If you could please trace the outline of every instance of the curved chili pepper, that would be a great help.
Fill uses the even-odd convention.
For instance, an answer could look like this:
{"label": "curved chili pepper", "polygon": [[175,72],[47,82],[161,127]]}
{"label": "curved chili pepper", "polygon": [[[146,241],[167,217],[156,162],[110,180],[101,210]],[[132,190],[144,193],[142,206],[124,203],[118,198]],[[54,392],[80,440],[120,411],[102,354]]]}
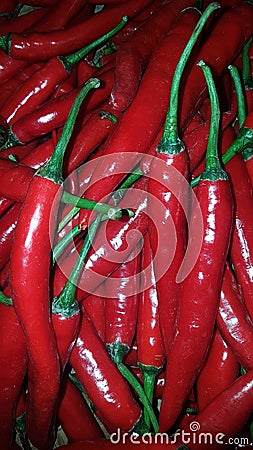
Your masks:
{"label": "curved chili pepper", "polygon": [[13,307],[2,303],[2,299],[0,297],[0,318],[1,324],[0,328],[1,338],[0,358],[1,364],[0,389],[0,436],[1,448],[6,450],[10,449],[14,437],[13,433],[15,421],[15,416],[16,408],[21,389],[27,369],[27,359],[26,346],[23,332]]}
{"label": "curved chili pepper", "polygon": [[0,175],[1,179],[0,196],[7,197],[12,200],[20,202],[24,200],[27,190],[29,184],[34,174],[34,170],[26,165],[21,165],[12,161],[3,158],[0,162]]}
{"label": "curved chili pepper", "polygon": [[192,3],[186,0],[178,1],[176,0],[171,2],[161,5],[149,19],[145,21],[143,25],[124,43],[120,46],[116,53],[115,81],[111,94],[111,103],[115,109],[122,111],[128,107],[136,95],[142,75],[145,70],[155,48],[159,41],[169,30],[181,10],[188,6]]}
{"label": "curved chili pepper", "polygon": [[70,357],[70,363],[76,372],[77,376],[91,401],[107,420],[116,426],[123,430],[129,431],[140,421],[141,412],[140,408],[133,398],[127,384],[108,354],[102,342],[96,333],[91,322],[83,311],[82,316],[81,325],[78,338]]}
{"label": "curved chili pepper", "polygon": [[217,326],[223,338],[233,351],[242,367],[246,370],[252,369],[253,363],[253,349],[252,345],[253,329],[253,325],[245,305],[234,275],[230,267],[227,262],[223,278],[222,285],[219,308],[217,318]]}
{"label": "curved chili pepper", "polygon": [[[170,353],[167,360],[166,373],[166,381],[160,413],[160,431],[166,431],[174,425],[203,364],[211,341],[218,309],[222,276],[229,247],[231,233],[233,212],[233,203],[229,181],[219,162],[217,145],[220,114],[217,95],[208,66],[200,62],[207,80],[212,106],[212,113],[206,160],[206,168],[202,175],[196,194],[202,214],[203,222],[203,239],[198,257],[194,266],[189,274],[182,283],[176,326],[176,333]],[[191,224],[197,221],[193,209],[191,213]],[[179,353],[184,359],[184,365],[178,359]],[[209,270],[212,261],[212,271]]]}
{"label": "curved chili pepper", "polygon": [[8,20],[5,24],[1,24],[1,35],[4,35],[11,32],[18,33],[22,33],[24,32],[35,23],[42,17],[43,17],[48,13],[48,9],[39,8],[30,11],[25,14],[20,15],[12,20]]}
{"label": "curved chili pepper", "polygon": [[[45,135],[62,126],[65,122],[74,100],[82,88],[80,87],[60,97],[48,101],[29,114],[16,121],[9,129],[9,135],[7,140],[4,145],[4,148],[9,148],[15,145],[21,145],[30,141],[35,138],[45,136]],[[109,71],[100,78],[104,85],[91,96],[87,98],[82,107],[86,113],[91,110],[99,107],[101,103],[103,103],[110,93],[113,79],[113,71]]]}
{"label": "curved chili pepper", "polygon": [[[57,30],[46,33],[32,33],[28,36],[12,34],[0,37],[0,42],[8,54],[14,58],[19,59],[33,61],[45,61],[57,55],[67,55],[89,44],[99,37],[99,35],[107,33],[111,29],[120,21],[123,16],[134,17],[137,13],[145,8],[151,1],[149,0],[129,0],[123,4],[116,6],[111,10],[106,10],[94,15],[83,23],[61,30]],[[85,34],[83,31],[85,28]]]}
{"label": "curved chili pepper", "polygon": [[197,392],[198,410],[201,411],[218,395],[224,390],[232,384],[239,374],[239,365],[233,353],[222,338],[217,329],[216,328],[205,363],[199,374],[197,381]]}
{"label": "curved chili pepper", "polygon": [[[152,144],[165,117],[169,102],[170,87],[177,62],[199,17],[199,13],[194,8],[189,8],[180,13],[176,22],[167,35],[161,40],[160,44],[156,49],[144,74],[137,93],[134,100],[124,114],[117,124],[111,139],[107,140],[103,149],[104,155],[114,155],[113,162],[113,172],[110,166],[112,161],[105,159],[99,164],[93,174],[93,179],[107,179],[106,183],[93,183],[91,187],[87,189],[85,194],[87,198],[98,199],[104,198],[108,194],[114,190],[116,186],[120,183],[123,177],[120,173],[129,173],[134,165],[137,164],[141,153],[146,153]],[[80,216],[80,225],[85,225],[88,221],[89,213],[83,210]],[[166,57],[173,47],[173,58]],[[130,161],[129,153],[124,157],[124,152],[132,152],[133,157]],[[121,168],[108,178],[108,174],[114,173],[117,167]],[[159,102],[154,105],[154,98],[159,98]],[[181,37],[179,41],[178,37],[179,33]],[[141,122],[141,126],[135,125]]]}
{"label": "curved chili pepper", "polygon": [[10,125],[14,123],[20,118],[24,117],[46,101],[50,96],[57,85],[67,79],[74,66],[87,54],[96,47],[104,43],[125,25],[127,18],[124,16],[120,23],[106,34],[94,41],[92,43],[73,54],[69,56],[63,56],[52,58],[41,67],[19,86],[15,94],[5,102],[0,111],[1,116],[5,118],[6,122]]}
{"label": "curved chili pepper", "polygon": [[85,400],[79,391],[71,381],[68,376],[64,383],[57,413],[58,419],[68,439],[69,443],[82,441],[83,440],[95,440],[104,436],[98,424]]}
{"label": "curved chili pepper", "polygon": [[[25,336],[28,355],[28,376],[27,419],[27,430],[30,441],[40,449],[47,449],[54,443],[54,430],[55,408],[59,391],[60,375],[60,368],[55,337],[51,322],[49,309],[50,305],[49,290],[50,256],[51,246],[49,229],[52,204],[56,196],[60,191],[62,161],[67,143],[74,125],[74,119],[84,97],[91,88],[98,85],[98,79],[92,79],[83,89],[77,99],[72,112],[65,126],[64,133],[47,165],[37,171],[29,186],[25,201],[18,222],[11,258],[11,284],[13,304],[23,328]],[[56,216],[51,224],[54,228]]]}

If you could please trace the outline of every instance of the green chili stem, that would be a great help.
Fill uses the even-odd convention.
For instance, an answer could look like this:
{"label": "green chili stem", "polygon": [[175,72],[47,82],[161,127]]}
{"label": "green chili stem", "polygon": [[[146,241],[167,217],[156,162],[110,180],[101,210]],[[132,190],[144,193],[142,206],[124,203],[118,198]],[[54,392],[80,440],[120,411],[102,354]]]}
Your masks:
{"label": "green chili stem", "polygon": [[[143,387],[147,397],[151,405],[152,405],[153,401],[154,390],[156,378],[156,374],[155,373],[151,373],[144,370],[142,370],[143,382]],[[148,411],[144,407],[144,420],[147,425],[149,425],[150,421],[150,419]]]}
{"label": "green chili stem", "polygon": [[118,119],[115,115],[110,112],[106,111],[103,110],[98,113],[98,115],[103,121],[103,119],[107,119],[113,123],[114,124],[116,123]]}
{"label": "green chili stem", "polygon": [[64,217],[61,221],[58,226],[58,232],[60,232],[68,223],[71,220],[78,214],[81,208],[75,207],[73,207]]}
{"label": "green chili stem", "polygon": [[252,42],[253,37],[251,37],[244,46],[242,52],[242,77],[244,85],[245,90],[252,89],[253,89],[253,78],[251,74],[250,62],[248,52]]}
{"label": "green chili stem", "polygon": [[164,132],[161,140],[156,150],[160,153],[177,154],[184,150],[184,145],[179,138],[178,133],[178,103],[180,83],[186,64],[201,32],[212,12],[221,6],[217,3],[213,1],[205,10],[199,20],[179,60],[176,68],[174,74],[171,87],[169,108],[166,117]]}
{"label": "green chili stem", "polygon": [[98,227],[101,221],[101,215],[97,216],[88,229],[87,234],[84,240],[84,243],[78,256],[68,279],[67,280],[65,285],[62,290],[58,296],[54,298],[52,308],[53,312],[59,312],[62,314],[65,310],[67,315],[72,306],[75,301],[75,297],[76,287],[80,274],[84,264],[85,259],[89,250],[95,235]]}
{"label": "green chili stem", "polygon": [[53,250],[53,256],[52,254],[53,264],[54,264],[60,256],[69,243],[73,241],[73,239],[79,235],[82,231],[83,230],[79,229],[78,225],[76,225],[56,244]]}
{"label": "green chili stem", "polygon": [[52,180],[54,183],[61,184],[62,180],[62,169],[64,157],[65,152],[73,131],[75,123],[79,110],[84,99],[88,93],[92,88],[98,88],[100,85],[100,81],[96,78],[90,78],[85,84],[75,99],[63,129],[62,134],[56,146],[52,155],[47,163],[41,168],[37,170],[36,175]]}
{"label": "green chili stem", "polygon": [[70,193],[66,192],[64,192],[62,196],[61,201],[67,204],[72,205],[79,208],[82,208],[90,210],[94,210],[101,213],[106,214],[107,214],[109,218],[118,214],[120,219],[122,212],[123,211],[119,208],[113,207],[107,204],[94,201],[83,198],[78,197]]}
{"label": "green chili stem", "polygon": [[206,159],[206,167],[204,171],[201,176],[201,179],[208,179],[214,181],[221,179],[227,179],[227,176],[224,170],[222,169],[218,154],[218,139],[219,135],[220,113],[219,101],[212,74],[211,70],[203,61],[199,61],[198,65],[200,66],[203,71],[206,81],[208,88],[210,100],[211,108],[211,116],[209,133],[207,146]]}
{"label": "green chili stem", "polygon": [[156,433],[157,433],[159,428],[157,420],[151,404],[146,395],[141,385],[132,373],[123,363],[119,363],[117,366],[120,372],[129,383],[134,389],[138,395],[140,400],[143,404],[146,410],[149,415],[150,420],[155,432]]}
{"label": "green chili stem", "polygon": [[238,69],[238,68],[232,65],[229,65],[228,68],[230,72],[231,76],[233,80],[236,94],[238,111],[238,120],[239,128],[241,128],[246,117],[246,113],[245,100],[242,84]]}
{"label": "green chili stem", "polygon": [[123,16],[122,21],[121,19],[120,23],[107,33],[97,39],[83,48],[77,51],[73,54],[72,55],[64,56],[59,57],[63,64],[66,69],[66,70],[70,71],[74,65],[78,63],[81,60],[91,51],[95,48],[102,44],[103,44],[107,41],[123,28],[126,24],[128,20],[128,16]]}
{"label": "green chili stem", "polygon": [[13,304],[12,299],[4,295],[2,291],[0,291],[0,301],[1,303],[6,305],[7,306],[13,306]]}

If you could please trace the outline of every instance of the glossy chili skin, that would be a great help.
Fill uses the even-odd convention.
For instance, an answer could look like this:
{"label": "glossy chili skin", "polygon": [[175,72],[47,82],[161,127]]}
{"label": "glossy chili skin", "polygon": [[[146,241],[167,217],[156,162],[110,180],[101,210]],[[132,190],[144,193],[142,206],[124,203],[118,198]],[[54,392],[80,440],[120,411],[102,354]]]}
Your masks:
{"label": "glossy chili skin", "polygon": [[111,103],[115,109],[123,111],[130,105],[137,92],[142,75],[145,70],[155,48],[159,41],[168,31],[182,9],[189,6],[191,2],[183,0],[181,1],[173,1],[160,6],[158,9],[124,44],[120,45],[116,55],[115,80],[111,95]]}
{"label": "glossy chili skin", "polygon": [[26,346],[23,332],[13,307],[5,305],[0,302],[1,340],[0,359],[1,364],[0,387],[0,436],[1,448],[4,450],[10,449],[14,436],[13,430],[14,430],[16,408],[27,368],[27,359]]}
{"label": "glossy chili skin", "polygon": [[8,55],[0,49],[0,84],[1,84],[7,81],[15,75],[21,70],[26,67],[27,67],[29,63],[25,61],[21,60],[16,60]]}
{"label": "glossy chili skin", "polygon": [[[169,355],[175,332],[176,316],[178,308],[178,300],[180,296],[181,286],[176,280],[180,268],[184,257],[186,246],[186,234],[187,226],[186,222],[187,210],[187,197],[188,193],[186,181],[189,177],[188,154],[182,149],[181,153],[173,154],[160,153],[158,149],[151,163],[149,177],[149,199],[148,208],[152,218],[156,218],[158,213],[161,218],[161,223],[157,224],[151,219],[149,222],[150,238],[150,243],[153,255],[156,254],[159,243],[171,242],[169,245],[163,244],[163,250],[159,258],[154,259],[154,272],[157,279],[156,283],[159,302],[159,309],[160,323],[166,357]],[[172,232],[170,226],[172,222],[175,228]],[[159,274],[162,266],[164,269],[162,276]],[[174,255],[170,254],[174,249]],[[162,210],[160,211],[160,205],[162,205]]]}
{"label": "glossy chili skin", "polygon": [[36,21],[33,26],[33,29],[36,33],[41,32],[49,32],[50,30],[61,29],[68,25],[71,20],[78,14],[81,9],[87,2],[86,0],[73,0],[75,1],[68,0],[64,0],[60,1],[58,0],[52,4],[48,9],[47,13]]}
{"label": "glossy chili skin", "polygon": [[[198,257],[194,266],[189,274],[183,281],[177,317],[176,333],[171,351],[167,361],[166,380],[160,414],[160,431],[165,431],[171,428],[176,421],[203,364],[211,341],[218,309],[222,277],[230,241],[233,211],[233,203],[230,186],[228,179],[218,179],[214,182],[209,179],[208,173],[206,179],[202,179],[198,185],[196,194],[201,209],[203,221],[203,239]],[[192,222],[198,220],[192,210]],[[183,358],[184,364],[178,359],[180,354]]]}
{"label": "glossy chili skin", "polygon": [[60,383],[60,365],[55,336],[50,317],[49,278],[50,270],[50,253],[51,247],[49,227],[52,204],[59,190],[59,185],[41,176],[35,176],[30,184],[16,230],[14,244],[12,248],[11,263],[11,284],[13,304],[22,326],[25,335],[28,357],[28,379],[27,416],[27,432],[30,440],[40,449],[47,448],[54,442],[54,423],[55,409]]}
{"label": "glossy chili skin", "polygon": [[58,419],[67,437],[69,443],[85,440],[93,440],[103,437],[103,434],[90,409],[82,395],[78,389],[67,376],[62,387],[61,397],[59,403],[57,414]]}
{"label": "glossy chili skin", "polygon": [[[104,284],[105,300],[105,341],[107,350],[115,363],[122,362],[123,358],[130,348],[134,338],[136,330],[140,283],[140,250],[134,249],[139,252],[136,256],[130,254],[129,258],[118,267]],[[113,282],[115,282],[115,288],[113,288]]]}
{"label": "glossy chili skin", "polygon": [[[54,130],[64,125],[73,102],[81,88],[80,87],[64,95],[48,101],[34,111],[18,120],[12,125],[11,130],[14,136],[17,140],[19,144],[26,143],[38,137],[44,136]],[[113,72],[110,71],[101,78],[104,83],[103,88],[98,90],[84,102],[83,110],[84,108],[86,114],[93,109],[98,108],[101,103],[103,103],[110,93],[113,77]]]}
{"label": "glossy chili skin", "polygon": [[212,341],[205,363],[197,380],[197,394],[198,408],[199,412],[203,410],[215,397],[232,384],[239,374],[239,366],[236,358],[231,350],[222,338],[217,329],[216,328]]}
{"label": "glossy chili skin", "polygon": [[[253,15],[253,9],[251,5],[246,2],[242,2],[235,7],[224,11],[218,19],[216,24],[210,33],[207,40],[203,44],[197,56],[197,61],[203,59],[209,65],[214,68],[217,75],[220,76],[227,67],[234,59],[252,33],[251,26]],[[185,94],[182,99],[182,110],[180,122],[180,127],[184,130],[191,118],[191,111],[199,107],[206,96],[206,90],[204,84],[204,80],[198,72],[195,64],[191,70],[185,84]],[[217,53],[215,49],[222,38],[223,45],[219,47],[219,60],[216,59]]]}
{"label": "glossy chili skin", "polygon": [[138,308],[138,316],[136,342],[137,348],[137,360],[139,364],[144,367],[157,369],[157,371],[160,371],[164,364],[164,351],[160,326],[159,318],[159,302],[157,292],[153,262],[153,256],[151,248],[149,232],[147,232],[144,237],[142,253],[142,288]]}
{"label": "glossy chili skin", "polygon": [[[83,23],[78,24],[73,26],[68,29],[51,31],[47,33],[32,33],[28,36],[23,36],[12,34],[11,39],[11,45],[8,53],[14,58],[32,61],[45,60],[58,55],[67,55],[97,39],[100,35],[105,33],[111,29],[126,15],[130,18],[135,16],[138,12],[144,9],[150,2],[150,0],[130,0],[121,5],[116,6],[111,10],[105,11],[100,14],[94,15]],[[85,33],[82,32],[85,26]]]}
{"label": "glossy chili skin", "polygon": [[33,177],[34,173],[33,169],[24,165],[21,165],[12,161],[5,159],[0,159],[0,174],[2,182],[1,181],[0,195],[15,201],[21,202],[24,200],[29,184]]}
{"label": "glossy chili skin", "polygon": [[[137,93],[134,100],[124,114],[117,124],[111,139],[107,140],[103,147],[104,155],[115,155],[113,161],[104,160],[98,167],[93,175],[103,179],[106,177],[106,183],[94,183],[86,192],[86,198],[99,200],[109,193],[121,182],[122,178],[121,172],[130,172],[133,166],[137,163],[140,158],[139,154],[147,152],[155,139],[159,130],[163,123],[169,104],[170,87],[176,65],[180,56],[199,17],[198,12],[194,9],[190,8],[179,14],[177,21],[166,36],[161,40],[160,44],[153,53],[152,57],[143,77]],[[89,216],[89,212],[85,211],[80,216],[80,222],[85,224]],[[122,170],[117,171],[115,175],[107,175],[113,172],[110,166],[113,164],[114,168],[120,167]],[[129,153],[124,157],[125,152],[133,152],[133,159],[129,159]],[[173,53],[172,57],[168,59],[168,54],[173,48]],[[159,99],[159,102],[154,102],[154,99]],[[181,37],[179,41],[178,37],[179,33]],[[136,125],[141,123],[141,127]],[[136,156],[134,152],[138,152]]]}
{"label": "glossy chili skin", "polygon": [[9,32],[22,33],[30,27],[42,17],[45,16],[47,10],[44,10],[40,8],[28,12],[27,14],[24,14],[6,22],[7,23],[1,24],[1,35],[3,35],[9,33]]}
{"label": "glossy chili skin", "polygon": [[70,364],[75,370],[78,378],[91,401],[107,420],[116,426],[126,431],[132,429],[136,422],[139,420],[141,412],[140,408],[133,398],[126,382],[111,359],[106,350],[104,345],[96,333],[92,324],[83,311],[81,325],[78,338],[70,357]]}
{"label": "glossy chili skin", "polygon": [[253,324],[246,308],[235,277],[229,265],[226,263],[222,284],[219,308],[217,318],[217,326],[223,338],[232,350],[240,363],[245,370],[249,370],[252,369],[253,361],[253,348],[252,344],[253,332]]}

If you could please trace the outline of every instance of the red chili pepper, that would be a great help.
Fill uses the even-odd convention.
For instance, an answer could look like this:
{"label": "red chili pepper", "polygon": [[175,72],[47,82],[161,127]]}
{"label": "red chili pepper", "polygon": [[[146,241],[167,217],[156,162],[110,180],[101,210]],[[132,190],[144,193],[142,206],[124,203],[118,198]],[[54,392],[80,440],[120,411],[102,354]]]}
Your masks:
{"label": "red chili pepper", "polygon": [[65,131],[48,164],[37,172],[30,184],[18,223],[11,257],[11,284],[13,303],[24,331],[29,359],[28,364],[27,430],[30,441],[40,449],[48,449],[54,442],[54,426],[55,408],[59,391],[60,375],[60,368],[55,336],[51,323],[50,312],[49,284],[51,243],[50,238],[49,225],[53,227],[56,216],[50,225],[51,210],[53,202],[60,191],[62,161],[68,140],[74,125],[74,118],[84,97],[91,87],[97,87],[98,79],[92,79],[83,89],[76,102],[75,107],[65,126]]}
{"label": "red chili pepper", "polygon": [[27,190],[29,184],[34,174],[34,170],[28,166],[22,165],[6,159],[2,159],[0,162],[0,174],[1,180],[0,195],[8,198],[15,201],[21,202],[24,200]]}
{"label": "red chili pepper", "polygon": [[[176,23],[170,31],[167,36],[162,39],[160,44],[153,53],[153,55],[142,79],[140,86],[133,102],[118,122],[111,139],[107,140],[103,149],[105,155],[114,155],[113,160],[110,158],[105,158],[97,167],[91,179],[106,179],[106,183],[95,183],[86,191],[85,196],[91,199],[101,199],[114,190],[116,186],[120,183],[123,177],[120,173],[130,172],[133,166],[138,163],[141,153],[147,152],[154,140],[162,124],[168,108],[169,101],[170,87],[177,62],[197,21],[199,14],[196,9],[189,8],[180,13]],[[88,221],[89,212],[83,211],[80,215],[80,225],[85,225]],[[173,58],[166,57],[173,47]],[[129,151],[133,156],[130,160],[129,156]],[[114,173],[116,169],[116,174],[108,176],[108,174]],[[159,97],[159,102],[153,102]],[[181,37],[179,41],[178,37],[179,33]],[[142,126],[136,126],[139,122]],[[111,166],[113,163],[113,172]]]}
{"label": "red chili pepper", "polygon": [[143,25],[124,43],[120,46],[116,53],[116,57],[115,80],[111,95],[111,103],[115,109],[123,111],[130,105],[136,94],[144,72],[155,48],[158,44],[160,39],[167,33],[180,12],[180,11],[189,6],[191,2],[184,0],[180,1],[177,0],[161,5],[149,19],[145,21]]}
{"label": "red chili pepper", "polygon": [[[62,126],[65,122],[74,100],[82,88],[80,87],[62,96],[48,101],[29,114],[21,118],[10,127],[8,139],[4,144],[4,148],[11,147],[15,145],[21,145],[30,141],[35,138],[43,136]],[[94,94],[87,98],[82,107],[87,112],[99,107],[109,95],[111,89],[113,77],[113,71],[109,71],[101,77],[102,87],[98,90]]]}
{"label": "red chili pepper", "polygon": [[221,293],[218,315],[217,316],[217,326],[224,340],[225,340],[236,356],[238,360],[245,370],[250,370],[253,366],[253,345],[252,347],[253,325],[249,316],[242,297],[235,277],[229,265],[227,264],[224,272]]}
{"label": "red chili pepper", "polygon": [[[253,185],[253,156],[252,147],[248,146],[250,147],[247,148],[242,152],[244,161],[246,166],[249,177],[252,185]],[[253,111],[247,115],[247,116],[242,126],[250,129],[253,129]]]}
{"label": "red chili pepper", "polygon": [[76,442],[84,440],[95,440],[104,436],[98,424],[84,398],[68,377],[64,382],[58,409],[57,414],[60,423],[68,439],[68,443]]}
{"label": "red chili pepper", "polygon": [[251,72],[249,53],[249,50],[252,43],[252,36],[244,46],[242,52],[242,76],[244,91],[246,107],[246,114],[250,113],[253,109],[253,78]]}
{"label": "red chili pepper", "polygon": [[13,307],[2,303],[3,297],[1,292],[0,303],[0,310],[1,324],[0,329],[1,337],[0,359],[1,365],[0,388],[0,426],[1,448],[6,449],[10,449],[14,437],[13,432],[15,420],[15,413],[18,400],[26,372],[27,368],[27,357],[25,341],[22,329]]}
{"label": "red chili pepper", "polygon": [[125,355],[129,350],[134,338],[136,330],[138,304],[140,285],[140,255],[138,247],[134,251],[139,253],[135,256],[131,254],[113,273],[104,283],[105,303],[105,341],[107,350],[113,361],[117,364],[122,361]]}
{"label": "red chili pepper", "polygon": [[218,395],[224,390],[230,386],[237,377],[239,373],[239,366],[234,354],[222,338],[217,329],[216,328],[213,338],[205,363],[199,374],[197,381],[197,392],[198,410],[201,411]]}
{"label": "red chili pepper", "polygon": [[6,23],[2,24],[1,25],[1,35],[4,35],[10,32],[21,33],[22,33],[26,31],[31,27],[32,28],[34,23],[36,23],[40,18],[45,16],[48,12],[48,8],[39,8],[37,9],[31,10],[25,14],[19,15],[11,20],[6,21]]}
{"label": "red chili pepper", "polygon": [[[45,61],[57,55],[67,55],[91,43],[101,35],[106,33],[115,26],[121,20],[122,16],[134,17],[150,3],[150,0],[129,0],[123,4],[116,6],[112,9],[103,11],[99,14],[95,14],[84,22],[63,30],[57,30],[46,33],[32,33],[26,36],[13,34],[1,37],[1,44],[6,50],[8,54],[14,58],[19,59],[33,61]],[[6,43],[9,48],[7,50]],[[85,27],[85,34],[83,31]]]}
{"label": "red chili pepper", "polygon": [[[155,276],[153,264],[153,256],[151,248],[149,232],[147,232],[144,237],[142,253],[142,264],[141,268],[142,280],[142,289],[139,302],[136,339],[137,349],[137,359],[143,378],[144,386],[144,390],[151,404],[153,404],[154,396],[154,388],[157,380],[157,376],[162,369],[165,361],[163,344],[159,320],[159,311],[158,298],[155,280]],[[145,418],[148,424],[147,412],[145,410]]]}
{"label": "red chili pepper", "polygon": [[16,6],[18,2],[17,0],[3,0],[1,3],[0,12],[1,14],[4,13],[12,11]]}
{"label": "red chili pepper", "polygon": [[140,408],[133,398],[127,384],[108,354],[102,342],[96,333],[91,322],[83,311],[82,315],[81,326],[78,338],[70,357],[70,362],[76,373],[85,391],[92,402],[95,406],[103,415],[108,420],[117,427],[123,430],[128,431],[132,429],[138,422],[140,418],[141,412]]}
{"label": "red chili pepper", "polygon": [[[166,381],[160,413],[160,431],[169,430],[175,423],[203,364],[212,338],[219,302],[219,298],[223,272],[230,242],[233,212],[233,204],[229,179],[219,163],[217,145],[220,114],[217,95],[208,66],[201,62],[201,66],[206,77],[212,103],[212,116],[206,156],[206,169],[203,173],[196,193],[203,219],[203,239],[198,257],[191,271],[182,283],[182,288],[180,294],[179,307],[176,322],[176,332],[171,351],[167,359],[166,374]],[[192,210],[190,224],[194,224],[191,239],[194,239],[194,233],[199,220]],[[180,354],[183,358],[184,364],[177,359]],[[212,261],[212,271],[209,270]]]}
{"label": "red chili pepper", "polygon": [[102,44],[112,37],[120,29],[125,25],[127,18],[124,16],[120,23],[106,34],[94,41],[92,43],[73,54],[69,56],[61,56],[49,59],[50,60],[41,67],[19,86],[14,96],[8,99],[2,107],[0,113],[5,119],[9,125],[13,124],[20,118],[24,117],[46,101],[50,96],[57,85],[67,79],[74,66],[87,54],[96,47]]}

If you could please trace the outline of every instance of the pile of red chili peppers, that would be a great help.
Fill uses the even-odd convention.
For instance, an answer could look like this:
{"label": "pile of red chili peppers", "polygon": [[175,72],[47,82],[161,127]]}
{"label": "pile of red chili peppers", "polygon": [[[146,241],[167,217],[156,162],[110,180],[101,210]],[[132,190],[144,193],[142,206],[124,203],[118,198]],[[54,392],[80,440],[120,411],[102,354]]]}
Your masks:
{"label": "pile of red chili peppers", "polygon": [[0,450],[28,450],[130,448],[194,450],[252,448],[253,442],[253,37],[253,3],[247,0],[124,0],[37,0],[2,0],[0,7],[0,317]]}

